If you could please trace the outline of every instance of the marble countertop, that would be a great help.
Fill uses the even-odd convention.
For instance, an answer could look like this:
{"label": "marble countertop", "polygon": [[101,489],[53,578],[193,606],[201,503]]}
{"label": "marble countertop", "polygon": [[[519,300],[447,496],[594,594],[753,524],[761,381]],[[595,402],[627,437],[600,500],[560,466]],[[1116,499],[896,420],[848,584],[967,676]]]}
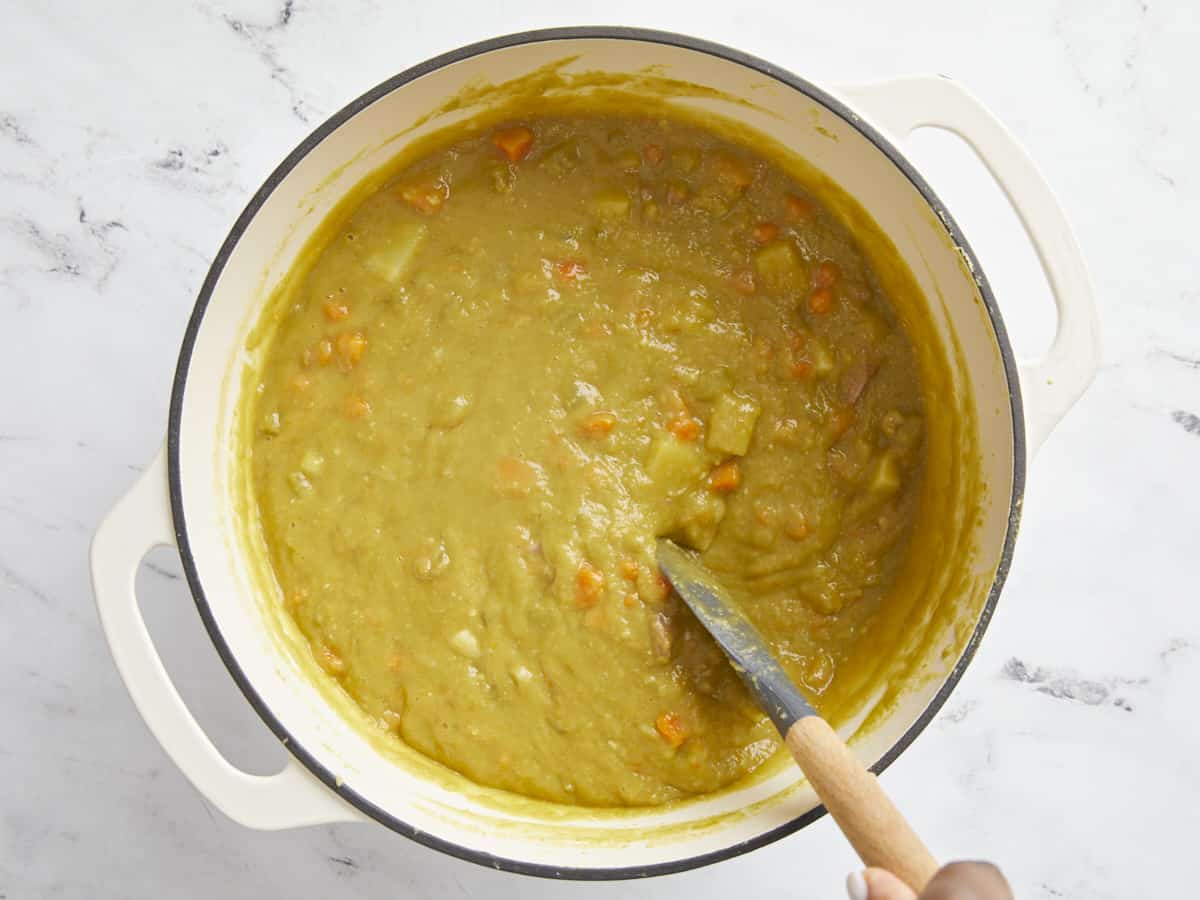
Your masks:
{"label": "marble countertop", "polygon": [[[376,82],[428,56],[493,34],[594,20],[678,30],[727,42],[828,84],[933,70],[961,79],[1013,129],[1058,191],[1089,260],[1104,324],[1104,362],[1094,385],[1033,462],[1015,563],[995,619],[975,661],[945,710],[883,779],[942,857],[987,856],[1002,862],[1023,898],[1175,896],[1200,829],[1200,735],[1194,691],[1200,679],[1200,255],[1196,251],[1200,120],[1194,113],[1200,16],[1191,2],[779,4],[747,0],[734,5],[614,0],[602,8],[572,0],[499,3],[278,0],[78,3],[23,0],[6,4],[0,47],[0,614],[4,624],[0,737],[0,898],[319,897],[838,897],[854,859],[828,820],[761,851],[702,871],[623,886],[555,884],[496,873],[439,855],[371,825],[251,833],[208,806],[170,763],[140,721],[111,662],[92,603],[85,556],[93,528],[160,445],[180,334],[210,259],[237,214],[268,171],[323,118]],[[254,771],[273,771],[283,753],[235,689],[203,633],[172,553],[155,552],[139,574],[142,606],[180,690],[230,759]],[[947,137],[925,132],[911,146],[980,253],[1020,350],[1036,353],[1053,327],[1047,292],[1013,218],[968,152]]]}

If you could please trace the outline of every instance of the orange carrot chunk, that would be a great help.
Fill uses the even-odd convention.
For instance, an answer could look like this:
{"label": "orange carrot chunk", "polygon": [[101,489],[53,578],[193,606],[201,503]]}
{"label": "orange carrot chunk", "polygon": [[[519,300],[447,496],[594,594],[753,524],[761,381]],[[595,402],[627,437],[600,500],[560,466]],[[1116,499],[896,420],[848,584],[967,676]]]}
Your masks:
{"label": "orange carrot chunk", "polygon": [[326,318],[330,321],[339,321],[348,317],[350,313],[349,307],[345,302],[339,301],[335,301],[331,299],[326,301],[323,305],[323,310]]}
{"label": "orange carrot chunk", "polygon": [[510,162],[517,162],[525,158],[531,150],[534,140],[534,134],[530,129],[524,126],[515,126],[495,131],[491,137],[492,143],[501,150]]}
{"label": "orange carrot chunk", "polygon": [[575,259],[564,259],[555,263],[554,268],[556,274],[561,278],[572,281],[577,281],[587,279],[587,269],[586,265],[583,261]]}
{"label": "orange carrot chunk", "polygon": [[445,183],[441,181],[424,180],[422,181],[400,185],[397,189],[397,193],[401,200],[418,211],[426,215],[432,215],[440,211],[448,198],[449,192]]}
{"label": "orange carrot chunk", "polygon": [[656,730],[669,746],[676,749],[687,739],[688,735],[686,726],[682,718],[674,712],[665,712],[657,717],[655,724]]}
{"label": "orange carrot chunk", "polygon": [[334,343],[340,363],[344,369],[353,368],[361,359],[367,348],[367,339],[362,332],[355,331],[343,333],[337,336]]}
{"label": "orange carrot chunk", "polygon": [[776,224],[769,222],[764,222],[756,225],[753,230],[753,236],[755,241],[761,244],[767,244],[778,236],[780,228]]}
{"label": "orange carrot chunk", "polygon": [[321,365],[326,365],[333,360],[334,350],[333,342],[328,339],[321,339],[316,346],[316,360]]}
{"label": "orange carrot chunk", "polygon": [[830,260],[825,260],[819,264],[815,274],[814,280],[817,287],[832,287],[840,280],[841,274],[840,267],[834,262]]}
{"label": "orange carrot chunk", "polygon": [[737,489],[741,484],[742,478],[739,465],[736,461],[732,460],[718,466],[710,472],[709,481],[710,489],[715,493],[722,494],[729,493]]}
{"label": "orange carrot chunk", "polygon": [[667,429],[678,439],[682,441],[694,441],[700,434],[700,423],[694,418],[685,414],[674,416],[667,424]]}
{"label": "orange carrot chunk", "polygon": [[755,291],[756,287],[753,273],[748,269],[742,269],[735,273],[732,279],[733,288],[738,293],[744,296],[752,295]]}
{"label": "orange carrot chunk", "polygon": [[793,194],[787,194],[785,198],[785,206],[789,216],[794,221],[801,221],[809,218],[814,214],[814,209],[812,203],[806,199]]}
{"label": "orange carrot chunk", "polygon": [[604,575],[594,566],[590,562],[584,561],[580,566],[576,574],[575,585],[575,598],[576,606],[580,608],[590,608],[596,605],[602,594],[605,582]]}
{"label": "orange carrot chunk", "polygon": [[600,411],[589,414],[580,424],[580,429],[586,436],[600,438],[610,433],[617,423],[617,418],[614,413],[606,411]]}
{"label": "orange carrot chunk", "polygon": [[829,287],[817,287],[811,293],[809,297],[808,304],[810,311],[817,315],[827,315],[832,311],[834,300],[832,292]]}
{"label": "orange carrot chunk", "polygon": [[813,364],[807,360],[802,359],[792,362],[790,369],[790,375],[793,380],[805,380],[812,376],[814,369]]}
{"label": "orange carrot chunk", "polygon": [[348,419],[360,419],[371,413],[371,406],[366,400],[359,396],[354,394],[348,394],[345,399],[343,406],[344,412]]}

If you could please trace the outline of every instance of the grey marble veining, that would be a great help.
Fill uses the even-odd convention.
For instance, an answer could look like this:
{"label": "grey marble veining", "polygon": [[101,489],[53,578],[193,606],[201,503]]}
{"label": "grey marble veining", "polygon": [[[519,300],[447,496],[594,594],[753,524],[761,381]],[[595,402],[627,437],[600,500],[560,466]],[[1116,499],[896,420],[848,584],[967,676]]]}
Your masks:
{"label": "grey marble veining", "polygon": [[[436,53],[495,33],[599,20],[687,31],[738,46],[823,82],[935,71],[958,77],[1015,131],[1061,196],[1089,261],[1103,320],[1105,362],[1091,390],[1032,464],[1017,556],[1001,605],[974,664],[940,716],[884,777],[888,788],[942,857],[990,855],[1006,867],[1023,898],[1171,896],[1182,892],[1200,820],[1200,729],[1195,714],[1200,665],[1200,255],[1196,252],[1200,118],[1195,114],[1200,14],[1189,0],[986,4],[705,4],[616,0],[602,9],[568,0],[507,4],[318,3],[313,0],[86,4],[21,0],[6,5],[0,35],[0,582],[3,706],[0,728],[0,898],[517,897],[837,897],[853,859],[827,820],[771,847],[711,869],[628,886],[560,885],[501,875],[438,855],[371,825],[328,827],[269,834],[246,831],[207,806],[165,757],[134,712],[99,631],[86,570],[86,547],[97,522],[160,445],[178,341],[212,254],[262,178],[323,118],[383,78]],[[137,584],[150,627],[186,700],[229,758],[253,771],[273,771],[283,756],[207,645],[174,557],[159,550],[144,565]],[[921,133],[910,148],[966,231],[992,281],[1019,350],[1035,353],[1053,327],[1045,286],[1011,218],[971,157],[951,140]]]}

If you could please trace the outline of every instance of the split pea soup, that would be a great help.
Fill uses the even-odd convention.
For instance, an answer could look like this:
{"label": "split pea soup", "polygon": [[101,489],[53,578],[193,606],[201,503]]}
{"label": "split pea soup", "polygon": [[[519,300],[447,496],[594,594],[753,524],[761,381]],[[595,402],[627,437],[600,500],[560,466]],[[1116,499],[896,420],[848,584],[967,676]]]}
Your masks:
{"label": "split pea soup", "polygon": [[835,714],[858,668],[888,643],[872,630],[906,552],[923,470],[923,400],[912,346],[853,233],[782,167],[749,148],[675,119],[581,114],[538,117],[455,138],[396,174],[325,237],[306,273],[294,280],[248,403],[255,427],[251,445],[253,501],[284,602],[319,665],[385,733],[480,784],[543,800],[587,806],[648,806],[712,792],[746,777],[777,751],[778,737],[711,639],[671,591],[655,564],[655,540],[666,535],[695,550],[722,579],[818,709]]}

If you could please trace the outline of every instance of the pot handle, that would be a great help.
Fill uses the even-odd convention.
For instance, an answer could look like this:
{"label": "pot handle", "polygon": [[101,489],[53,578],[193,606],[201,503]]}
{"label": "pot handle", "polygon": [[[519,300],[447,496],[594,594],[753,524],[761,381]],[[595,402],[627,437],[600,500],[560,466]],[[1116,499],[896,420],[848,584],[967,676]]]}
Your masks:
{"label": "pot handle", "polygon": [[1063,210],[1054,193],[1013,135],[985,106],[961,85],[947,77],[928,75],[846,86],[837,92],[893,137],[903,138],[920,127],[941,128],[960,136],[972,149],[1009,200],[1037,254],[1056,304],[1057,326],[1053,342],[1043,358],[1019,362],[1029,456],[1034,453],[1090,383],[1100,363],[1099,323],[1084,259]]}
{"label": "pot handle", "polygon": [[270,830],[316,824],[361,820],[356,812],[318,781],[290,755],[283,769],[272,776],[247,774],[226,761],[184,704],[163,665],[136,602],[134,579],[141,560],[150,549],[162,545],[176,546],[170,507],[164,450],[160,450],[132,488],[120,499],[100,525],[93,538],[90,556],[93,587],[102,626],[120,674],[141,716],[166,753],[201,794],[231,819],[247,827]]}

